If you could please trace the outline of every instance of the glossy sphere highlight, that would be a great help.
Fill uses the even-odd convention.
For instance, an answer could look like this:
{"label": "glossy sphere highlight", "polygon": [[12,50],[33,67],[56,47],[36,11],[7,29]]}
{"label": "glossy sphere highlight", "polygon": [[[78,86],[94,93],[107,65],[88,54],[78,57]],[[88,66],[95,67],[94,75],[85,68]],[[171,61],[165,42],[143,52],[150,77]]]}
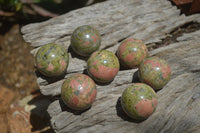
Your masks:
{"label": "glossy sphere highlight", "polygon": [[65,104],[70,108],[76,110],[83,110],[87,109],[91,106],[95,99],[97,94],[96,86],[93,80],[89,77],[83,74],[74,74],[66,79],[63,84],[62,87],[61,93],[61,97]]}
{"label": "glossy sphere highlight", "polygon": [[145,84],[141,83],[136,83],[132,85],[124,90],[124,91],[121,98],[121,104],[124,111],[128,116],[136,120],[143,120],[148,118],[155,110],[157,106],[157,96],[153,89],[149,86]]}
{"label": "glossy sphere highlight", "polygon": [[152,58],[148,58],[140,65],[139,70],[139,77],[140,81],[145,83],[149,85],[154,89],[156,90],[160,89],[166,85],[170,79],[171,74],[171,70],[169,64],[164,60],[157,57],[150,57]]}
{"label": "glossy sphere highlight", "polygon": [[73,33],[71,37],[71,46],[74,51],[78,54],[84,56],[88,56],[95,51],[99,49],[101,41],[101,39],[100,35],[97,30],[92,27],[88,25],[83,25],[85,26],[81,26],[76,29],[75,30]]}
{"label": "glossy sphere highlight", "polygon": [[117,51],[117,55],[119,59],[121,64],[125,66],[127,68],[135,68],[139,67],[139,66],[144,59],[147,58],[148,54],[148,51],[146,46],[141,40],[133,39],[128,39],[124,41],[120,44],[120,45]]}
{"label": "glossy sphere highlight", "polygon": [[93,53],[88,60],[87,64],[87,68],[88,72],[95,81],[99,82],[104,83],[112,81],[117,74],[119,70],[119,63],[118,59],[112,52],[105,50],[100,50]]}
{"label": "glossy sphere highlight", "polygon": [[65,74],[66,70],[68,66],[69,61],[69,57],[67,52],[62,46],[55,44],[49,44],[42,46],[38,51],[35,58],[36,58],[36,65],[38,70],[44,75],[50,77],[55,76],[59,76],[63,74]]}

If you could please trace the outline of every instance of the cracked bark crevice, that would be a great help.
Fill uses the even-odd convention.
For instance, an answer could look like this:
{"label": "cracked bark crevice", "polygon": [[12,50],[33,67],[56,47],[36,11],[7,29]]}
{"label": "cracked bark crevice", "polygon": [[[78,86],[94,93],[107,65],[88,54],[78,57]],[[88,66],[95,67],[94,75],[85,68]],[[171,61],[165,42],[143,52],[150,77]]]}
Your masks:
{"label": "cracked bark crevice", "polygon": [[163,47],[174,43],[179,42],[177,39],[177,38],[182,36],[182,35],[186,33],[190,33],[200,30],[200,23],[193,21],[189,21],[191,22],[188,22],[184,24],[174,28],[171,32],[167,33],[165,34],[167,34],[166,38],[162,39],[161,38],[161,42],[153,43],[153,44],[151,43],[147,44],[148,49],[151,50],[161,47]]}

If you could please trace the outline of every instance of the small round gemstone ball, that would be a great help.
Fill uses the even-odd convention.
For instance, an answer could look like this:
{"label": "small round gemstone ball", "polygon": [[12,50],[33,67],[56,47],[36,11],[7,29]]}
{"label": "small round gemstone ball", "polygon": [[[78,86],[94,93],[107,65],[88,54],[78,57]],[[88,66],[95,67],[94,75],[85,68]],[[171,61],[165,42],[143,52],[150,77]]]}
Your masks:
{"label": "small round gemstone ball", "polygon": [[146,45],[140,40],[134,39],[130,38],[132,39],[128,39],[122,42],[119,47],[117,51],[117,55],[121,64],[127,68],[135,68],[139,67],[139,66],[146,57],[147,59],[148,53],[148,51]]}
{"label": "small round gemstone ball", "polygon": [[164,60],[157,57],[151,57],[144,60],[141,64],[138,71],[139,71],[138,74],[140,81],[145,83],[151,86],[154,90],[158,90],[162,88],[167,84],[170,79],[171,74],[171,70],[169,64]]}
{"label": "small round gemstone ball", "polygon": [[153,89],[149,86],[145,84],[141,83],[136,83],[132,85],[125,89],[123,93],[121,98],[121,102],[122,108],[127,115],[133,119],[138,120],[144,120],[148,118],[156,109],[157,105],[157,96]]}
{"label": "small round gemstone ball", "polygon": [[101,83],[105,83],[110,82],[114,79],[117,74],[119,70],[120,65],[119,64],[118,58],[111,52],[107,50],[101,50],[94,52],[90,57],[87,62],[87,70],[90,76],[96,81]]}
{"label": "small round gemstone ball", "polygon": [[71,37],[71,46],[75,53],[76,53],[82,56],[88,56],[95,51],[99,49],[101,42],[101,37],[99,33],[96,29],[91,26],[87,25],[83,25],[83,26],[78,27],[73,33]]}
{"label": "small round gemstone ball", "polygon": [[64,82],[62,86],[61,93],[61,97],[65,104],[70,108],[74,110],[79,110],[79,111],[88,109],[92,104],[96,98],[97,92],[96,86],[94,82],[89,76],[82,74],[75,74],[67,78]]}
{"label": "small round gemstone ball", "polygon": [[69,57],[67,51],[61,46],[57,44],[49,44],[42,46],[38,51],[35,58],[36,60],[36,64],[38,71],[42,73],[44,75],[48,77],[59,76],[65,74],[68,66],[69,61]]}

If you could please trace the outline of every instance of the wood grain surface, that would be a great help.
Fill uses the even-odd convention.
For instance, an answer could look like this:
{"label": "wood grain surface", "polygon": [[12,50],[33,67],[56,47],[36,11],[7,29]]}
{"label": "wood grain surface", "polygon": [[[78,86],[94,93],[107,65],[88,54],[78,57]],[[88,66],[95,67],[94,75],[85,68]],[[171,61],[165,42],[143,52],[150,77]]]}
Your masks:
{"label": "wood grain surface", "polygon": [[169,36],[171,32],[187,23],[195,22],[200,23],[200,15],[198,14],[189,16],[181,15],[179,10],[172,6],[170,2],[165,0],[114,0],[110,0],[76,10],[41,23],[30,24],[22,28],[23,37],[32,46],[36,48],[30,52],[34,55],[40,46],[54,42],[64,46],[69,51],[70,57],[70,63],[65,77],[57,79],[43,77],[37,72],[37,79],[41,92],[45,95],[57,96],[55,101],[47,108],[50,115],[52,128],[59,133],[73,132],[80,133],[96,132],[98,133],[107,132],[128,133],[126,132],[141,133],[173,132],[177,133],[200,132],[200,105],[198,104],[200,101],[200,30],[190,33],[184,34],[176,39],[177,42],[154,50],[149,52],[149,56],[157,56],[168,61],[172,69],[172,77],[169,83],[161,90],[157,92],[159,97],[158,102],[158,106],[155,113],[146,120],[141,122],[131,120],[122,110],[120,103],[120,97],[124,89],[131,84],[138,81],[137,73],[137,69],[125,70],[120,70],[114,81],[106,85],[101,85],[97,84],[97,88],[98,92],[96,100],[91,108],[84,112],[75,112],[66,107],[60,98],[60,89],[65,78],[74,73],[83,73],[87,74],[86,65],[87,58],[80,57],[73,53],[70,47],[70,37],[74,29],[80,25],[89,24],[93,26],[100,31],[102,38],[102,42],[101,49],[106,49],[115,53],[121,41],[127,38],[133,38],[142,39],[148,47],[153,44],[161,42],[165,38]]}

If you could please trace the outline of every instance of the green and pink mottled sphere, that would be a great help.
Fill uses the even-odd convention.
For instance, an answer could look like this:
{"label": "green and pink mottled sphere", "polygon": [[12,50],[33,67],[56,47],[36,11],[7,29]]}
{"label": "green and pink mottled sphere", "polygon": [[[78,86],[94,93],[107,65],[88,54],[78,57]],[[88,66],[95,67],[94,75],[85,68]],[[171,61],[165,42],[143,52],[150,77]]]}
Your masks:
{"label": "green and pink mottled sphere", "polygon": [[139,68],[138,76],[139,76],[140,81],[145,83],[151,86],[154,90],[158,90],[165,86],[168,82],[170,79],[171,74],[171,70],[169,64],[164,60],[157,57],[149,57],[151,58],[147,58],[144,62],[142,62]]}
{"label": "green and pink mottled sphere", "polygon": [[101,42],[101,37],[98,31],[94,28],[88,25],[85,25],[78,27],[73,33],[71,37],[71,46],[75,53],[76,53],[82,56],[88,56],[95,51],[99,49]]}
{"label": "green and pink mottled sphere", "polygon": [[64,82],[62,86],[61,93],[61,97],[65,104],[70,108],[74,110],[83,110],[87,109],[91,106],[95,99],[97,94],[97,91],[96,86],[94,82],[89,76],[82,74],[75,74],[67,78]]}
{"label": "green and pink mottled sphere", "polygon": [[103,83],[111,82],[115,77],[117,74],[119,70],[120,65],[119,64],[118,58],[111,52],[107,50],[100,50],[95,52],[94,52],[90,57],[87,62],[87,69],[89,74],[95,81]]}
{"label": "green and pink mottled sphere", "polygon": [[48,45],[41,46],[41,47],[38,51],[35,58],[36,60],[36,64],[38,71],[42,73],[44,75],[48,77],[59,76],[65,74],[68,66],[69,61],[69,57],[67,51],[61,46],[57,44],[46,44]]}
{"label": "green and pink mottled sphere", "polygon": [[144,120],[148,118],[156,109],[157,105],[157,96],[153,89],[149,86],[145,84],[141,83],[136,83],[132,85],[125,89],[122,95],[121,100],[121,104],[124,111],[128,116],[136,120]]}
{"label": "green and pink mottled sphere", "polygon": [[140,40],[134,39],[130,38],[132,39],[128,39],[122,42],[119,47],[117,51],[117,55],[121,64],[127,68],[135,68],[139,67],[139,66],[146,57],[147,59],[148,53],[148,51],[146,45]]}

